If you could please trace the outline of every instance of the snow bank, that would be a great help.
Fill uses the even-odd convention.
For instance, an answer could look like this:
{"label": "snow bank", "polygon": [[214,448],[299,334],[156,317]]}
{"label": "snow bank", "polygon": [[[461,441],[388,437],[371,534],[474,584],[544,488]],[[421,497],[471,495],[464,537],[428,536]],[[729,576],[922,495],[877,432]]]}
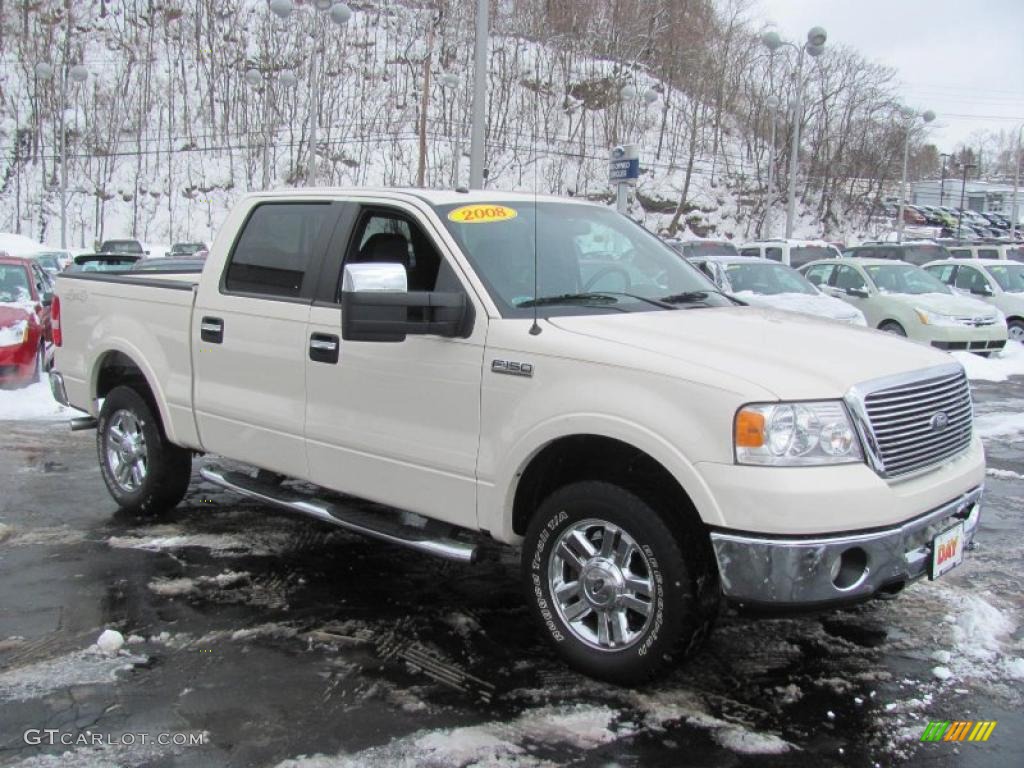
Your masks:
{"label": "snow bank", "polygon": [[22,420],[63,420],[71,417],[72,410],[54,401],[47,381],[41,381],[20,389],[0,390],[0,421],[7,420],[15,421]]}
{"label": "snow bank", "polygon": [[57,691],[64,691],[73,686],[110,683],[116,682],[119,673],[148,660],[143,656],[115,654],[107,655],[95,646],[52,659],[46,659],[27,666],[8,670],[0,673],[0,700],[19,701],[41,698]]}
{"label": "snow bank", "polygon": [[997,382],[1006,380],[1011,376],[1024,376],[1024,345],[1015,341],[1008,341],[1004,349],[999,356],[984,358],[972,353],[961,351],[952,352],[953,356],[963,365],[970,379]]}

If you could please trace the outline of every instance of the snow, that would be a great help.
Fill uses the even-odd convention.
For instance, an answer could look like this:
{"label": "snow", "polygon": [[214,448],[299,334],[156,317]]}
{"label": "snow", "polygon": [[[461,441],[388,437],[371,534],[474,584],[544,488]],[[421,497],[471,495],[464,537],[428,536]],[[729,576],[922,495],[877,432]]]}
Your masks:
{"label": "snow", "polygon": [[1024,376],[1024,345],[1016,341],[1008,341],[1005,347],[999,355],[985,358],[975,354],[963,351],[956,351],[951,354],[963,365],[969,378],[973,380],[980,380],[998,382],[1005,381],[1011,376]]}
{"label": "snow", "polygon": [[104,653],[108,655],[116,655],[124,645],[125,641],[123,636],[118,630],[106,629],[99,637],[96,642],[96,646]]}
{"label": "snow", "polygon": [[48,382],[41,381],[23,388],[10,390],[0,390],[0,421],[7,420],[63,420],[71,417],[72,409],[62,406],[53,399]]}
{"label": "snow", "polygon": [[272,554],[279,551],[285,546],[286,532],[231,534],[194,533],[184,533],[174,526],[153,526],[148,536],[117,536],[108,538],[106,542],[110,547],[126,549],[137,549],[155,552],[180,549],[186,547],[201,547],[222,555],[263,555]]}
{"label": "snow", "polygon": [[1016,625],[1007,613],[993,605],[980,595],[967,593],[960,601],[955,623],[952,627],[952,635],[954,644],[959,651],[959,656],[985,662],[995,661],[1002,653],[1004,640],[1015,631]]}
{"label": "snow", "polygon": [[0,700],[24,701],[43,697],[55,692],[81,685],[111,683],[115,682],[119,673],[147,661],[146,657],[120,654],[106,655],[96,646],[59,657],[43,660],[33,664],[0,672]]}
{"label": "snow", "polygon": [[984,438],[1005,437],[1024,432],[1024,413],[1007,413],[987,413],[975,417],[975,429],[977,434]]}
{"label": "snow", "polygon": [[819,294],[794,293],[760,294],[750,291],[742,291],[731,294],[735,297],[752,305],[772,308],[836,320],[857,316],[859,325],[866,324],[859,310],[839,300]]}

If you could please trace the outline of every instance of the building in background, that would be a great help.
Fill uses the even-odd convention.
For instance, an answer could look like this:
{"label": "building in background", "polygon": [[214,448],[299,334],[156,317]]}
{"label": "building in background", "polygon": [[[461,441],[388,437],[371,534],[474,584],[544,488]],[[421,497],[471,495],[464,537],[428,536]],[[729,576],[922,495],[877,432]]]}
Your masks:
{"label": "building in background", "polygon": [[[968,181],[964,186],[959,178],[947,178],[943,184],[940,180],[926,180],[912,183],[911,203],[919,205],[937,205],[953,207],[959,207],[961,199],[961,187],[965,186],[963,198],[965,209],[981,212],[994,212],[1003,214],[1009,217],[1012,213],[1014,192],[1012,184],[980,181]],[[1024,190],[1017,190],[1018,217],[1024,216]]]}

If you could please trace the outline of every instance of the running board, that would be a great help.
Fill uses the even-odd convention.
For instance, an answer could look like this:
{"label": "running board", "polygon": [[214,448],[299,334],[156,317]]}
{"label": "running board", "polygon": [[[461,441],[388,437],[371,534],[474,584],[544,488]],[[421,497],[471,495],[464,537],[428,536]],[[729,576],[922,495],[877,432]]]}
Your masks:
{"label": "running board", "polygon": [[311,497],[277,486],[261,482],[242,472],[227,471],[217,467],[205,467],[200,470],[201,478],[241,495],[264,502],[361,534],[446,559],[467,563],[474,563],[479,558],[476,545],[455,539],[452,535],[459,530],[453,526],[423,518],[425,524],[421,526],[404,523],[393,517],[370,512],[354,507]]}

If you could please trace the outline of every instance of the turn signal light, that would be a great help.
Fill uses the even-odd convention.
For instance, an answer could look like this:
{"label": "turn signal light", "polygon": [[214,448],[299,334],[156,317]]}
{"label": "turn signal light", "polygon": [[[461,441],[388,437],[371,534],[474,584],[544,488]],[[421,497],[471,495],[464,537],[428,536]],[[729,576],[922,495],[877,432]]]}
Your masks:
{"label": "turn signal light", "polygon": [[736,447],[759,448],[765,444],[765,416],[758,412],[744,409],[738,412],[735,421],[735,443]]}

